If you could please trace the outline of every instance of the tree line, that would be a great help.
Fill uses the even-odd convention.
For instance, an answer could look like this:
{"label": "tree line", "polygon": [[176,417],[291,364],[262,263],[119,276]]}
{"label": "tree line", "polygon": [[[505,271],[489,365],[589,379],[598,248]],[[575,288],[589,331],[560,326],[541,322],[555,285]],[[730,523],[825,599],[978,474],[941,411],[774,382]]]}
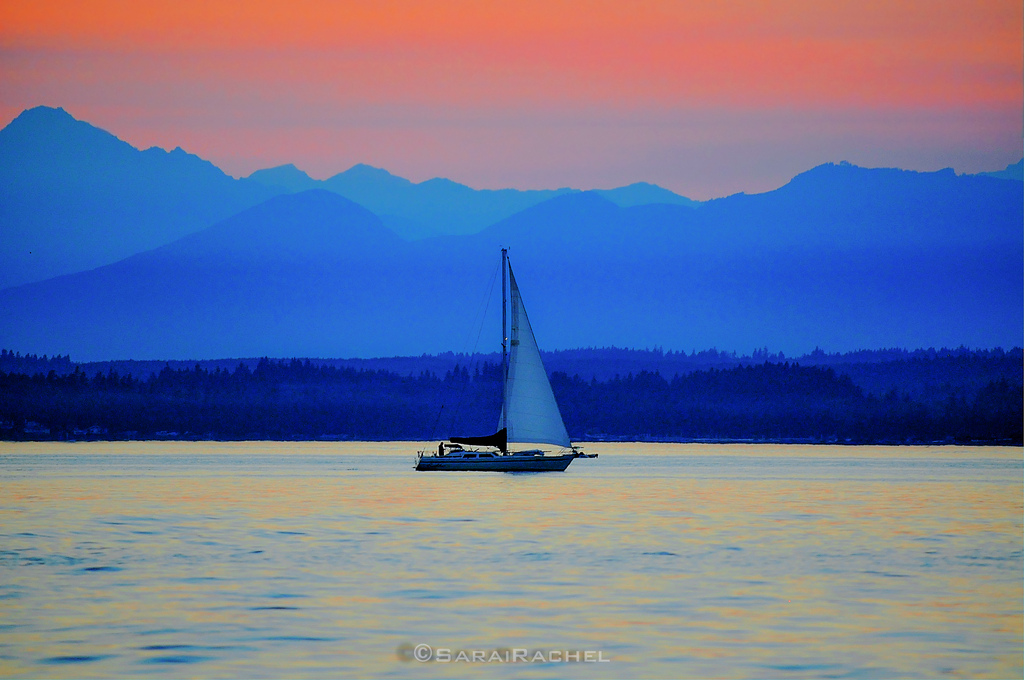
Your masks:
{"label": "tree line", "polygon": [[[415,375],[321,364],[308,360],[264,360],[251,367],[241,362],[234,369],[169,366],[142,379],[112,369],[89,376],[77,365],[72,372],[0,372],[0,439],[54,439],[109,438],[438,440],[454,435],[476,435],[493,433],[499,416],[501,391],[501,365],[486,361],[454,366],[442,375],[425,370]],[[726,440],[889,443],[969,442],[1022,444],[1024,390],[1019,379],[977,370],[978,357],[946,358],[972,377],[926,391],[894,388],[876,395],[830,367],[768,361],[722,369],[711,368],[668,377],[646,370],[601,380],[558,371],[551,373],[552,386],[569,433],[577,441],[604,439]]]}

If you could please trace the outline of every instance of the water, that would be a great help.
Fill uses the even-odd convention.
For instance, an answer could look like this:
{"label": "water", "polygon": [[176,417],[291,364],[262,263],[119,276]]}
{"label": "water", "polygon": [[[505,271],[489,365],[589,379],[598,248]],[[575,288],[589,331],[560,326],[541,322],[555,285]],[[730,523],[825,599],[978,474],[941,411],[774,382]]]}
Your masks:
{"label": "water", "polygon": [[[566,473],[519,475],[488,473],[419,473],[412,471],[412,445],[401,443],[83,443],[0,444],[0,675],[24,677],[907,677],[1022,676],[1022,451],[1002,449],[603,444],[586,447],[601,458],[575,461]],[[507,650],[528,650],[533,662],[504,663]],[[409,660],[418,644],[432,647],[432,661]],[[456,661],[459,651],[487,656],[491,663]],[[562,663],[566,651],[579,654],[580,662]]]}

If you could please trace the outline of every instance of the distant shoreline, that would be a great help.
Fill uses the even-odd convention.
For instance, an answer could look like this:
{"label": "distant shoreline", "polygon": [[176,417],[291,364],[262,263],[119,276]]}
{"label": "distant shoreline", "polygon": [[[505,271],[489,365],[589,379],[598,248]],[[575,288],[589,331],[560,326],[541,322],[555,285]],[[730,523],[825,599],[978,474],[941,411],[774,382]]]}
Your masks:
{"label": "distant shoreline", "polygon": [[[960,350],[937,352],[883,351],[840,360],[821,351],[814,365],[757,357],[750,361],[719,352],[688,355],[649,350],[579,350],[554,356],[549,377],[560,413],[574,442],[637,441],[672,443],[760,443],[845,445],[1024,444],[1024,367],[1021,350]],[[329,361],[260,359],[254,366],[164,366],[144,379],[111,368],[91,375],[65,358],[26,357],[0,352],[0,440],[427,441],[493,433],[500,409],[502,378],[500,362],[487,355],[404,358],[401,373],[379,366],[335,365]]]}
{"label": "distant shoreline", "polygon": [[[793,438],[767,439],[711,439],[689,438],[623,438],[573,439],[575,445],[600,444],[666,444],[737,445],[826,446],[859,447],[866,446],[905,447],[966,447],[970,448],[1001,447],[1024,448],[1024,442],[1011,440],[953,441],[898,441],[890,440],[868,441],[842,441],[812,440]],[[175,437],[143,437],[129,438],[107,437],[81,438],[28,438],[12,439],[0,436],[0,443],[105,443],[128,442],[204,443],[208,442],[229,443],[263,442],[286,443],[381,443],[390,442],[414,444],[442,440],[406,439],[361,439],[328,437],[306,438],[206,438],[183,435]]]}

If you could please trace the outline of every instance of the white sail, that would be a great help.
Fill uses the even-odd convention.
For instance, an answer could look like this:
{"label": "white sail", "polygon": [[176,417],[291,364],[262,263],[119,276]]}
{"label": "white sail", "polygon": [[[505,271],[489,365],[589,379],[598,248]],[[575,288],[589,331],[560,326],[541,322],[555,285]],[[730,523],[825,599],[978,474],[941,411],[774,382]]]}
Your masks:
{"label": "white sail", "polygon": [[528,317],[510,266],[508,272],[511,297],[511,323],[509,364],[504,406],[499,428],[506,427],[508,442],[548,443],[569,448],[571,443],[554,397]]}

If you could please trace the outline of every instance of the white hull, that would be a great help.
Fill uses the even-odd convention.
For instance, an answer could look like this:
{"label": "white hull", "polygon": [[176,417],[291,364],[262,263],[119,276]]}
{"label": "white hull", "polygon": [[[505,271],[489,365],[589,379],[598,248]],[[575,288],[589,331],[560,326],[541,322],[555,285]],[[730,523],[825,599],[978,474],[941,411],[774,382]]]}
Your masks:
{"label": "white hull", "polygon": [[426,455],[418,457],[415,469],[421,471],[478,471],[501,472],[529,472],[564,471],[578,455],[573,453],[554,456],[532,455],[497,455],[493,457],[469,458],[448,455],[444,456]]}

